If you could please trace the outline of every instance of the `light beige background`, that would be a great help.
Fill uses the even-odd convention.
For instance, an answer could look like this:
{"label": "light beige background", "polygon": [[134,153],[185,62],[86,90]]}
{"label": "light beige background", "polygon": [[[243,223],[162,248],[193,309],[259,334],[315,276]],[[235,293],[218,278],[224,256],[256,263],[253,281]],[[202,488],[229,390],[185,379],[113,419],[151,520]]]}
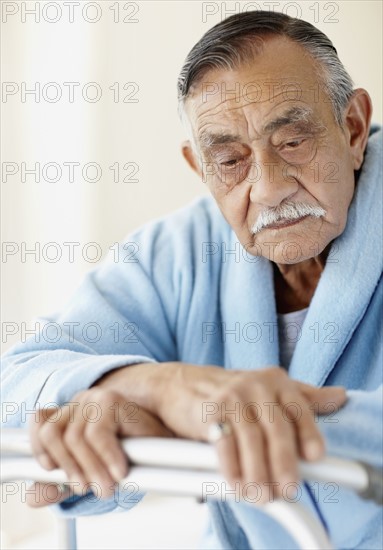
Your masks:
{"label": "light beige background", "polygon": [[[62,307],[87,270],[97,265],[82,258],[87,243],[96,242],[104,256],[108,248],[134,228],[153,218],[166,214],[207,191],[186,165],[180,154],[180,146],[184,133],[177,116],[176,79],[186,54],[204,32],[228,13],[258,6],[268,10],[263,2],[241,2],[155,1],[135,2],[119,2],[119,22],[115,22],[116,2],[96,1],[102,16],[98,22],[90,23],[81,16],[82,3],[76,8],[74,23],[68,21],[68,8],[62,3],[62,17],[54,24],[43,19],[44,2],[38,2],[41,15],[40,23],[27,14],[22,22],[22,5],[30,10],[36,2],[16,2],[19,12],[2,22],[2,82],[26,83],[28,89],[38,81],[42,87],[52,81],[60,86],[64,97],[53,104],[42,99],[38,104],[29,94],[22,103],[20,91],[2,103],[2,162],[16,162],[19,172],[2,183],[2,244],[20,250],[15,255],[2,258],[2,292],[3,350],[24,335],[22,329],[33,328],[35,317],[49,313]],[[382,3],[378,1],[352,1],[335,2],[274,2],[275,7],[314,23],[331,38],[357,86],[364,86],[374,99],[374,121],[382,121],[382,103]],[[41,180],[39,184],[29,175],[23,183],[20,176],[21,162],[30,168],[36,163],[59,163],[64,173],[57,183]],[[52,241],[62,248],[62,258],[54,264],[42,257],[21,256],[21,248],[43,247]],[[125,548],[139,547],[140,533],[144,528],[147,541],[150,514],[142,503],[142,519],[130,523],[131,540],[124,535]],[[119,162],[121,179],[127,175],[123,164],[133,162],[139,166],[138,182],[114,182],[111,166]],[[82,99],[81,91],[88,82],[97,82],[103,92],[100,101],[91,104]],[[84,165],[92,162],[101,166],[102,176],[98,182],[85,182],[80,173]],[[10,519],[4,527],[10,548],[16,542],[24,548],[26,531],[14,530]],[[152,534],[152,547],[176,547],[164,528],[160,538]],[[121,101],[133,88],[123,91],[123,84],[133,81],[138,92],[130,98],[140,100],[134,104]],[[64,162],[80,162],[73,184],[69,181]],[[78,82],[73,103],[68,102],[68,89],[63,82]],[[196,534],[195,529],[184,527],[185,541],[193,546]],[[115,83],[120,83],[120,102],[115,103],[110,88]],[[65,242],[77,242],[72,263]],[[15,335],[8,336],[9,323],[14,323]],[[49,20],[55,17],[53,9],[44,13]],[[189,524],[193,526],[197,511],[193,509]],[[94,522],[93,536],[96,540],[98,522]],[[137,19],[137,23],[123,22],[123,18]],[[89,8],[88,17],[93,18],[96,13]],[[54,249],[44,249],[53,258]],[[115,540],[121,540],[122,533],[117,532]],[[95,248],[87,248],[89,255],[95,252]],[[40,525],[36,519],[30,525]]]}

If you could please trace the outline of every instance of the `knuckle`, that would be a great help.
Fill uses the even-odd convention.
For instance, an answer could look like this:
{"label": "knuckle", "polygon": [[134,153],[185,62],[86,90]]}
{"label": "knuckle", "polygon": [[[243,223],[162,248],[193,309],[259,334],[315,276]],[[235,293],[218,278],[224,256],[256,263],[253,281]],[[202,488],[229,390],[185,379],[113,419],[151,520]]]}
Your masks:
{"label": "knuckle", "polygon": [[281,470],[282,469],[287,468],[293,463],[297,461],[297,455],[294,447],[286,442],[280,444],[276,450],[274,455]]}
{"label": "knuckle", "polygon": [[247,440],[252,446],[256,446],[257,450],[264,448],[265,444],[264,438],[262,433],[260,429],[256,426],[251,423],[244,422],[240,424],[239,429]]}
{"label": "knuckle", "polygon": [[99,403],[105,400],[105,394],[109,392],[109,390],[106,390],[102,388],[96,387],[92,388],[87,391],[87,398],[92,401],[96,401]]}
{"label": "knuckle", "polygon": [[298,433],[301,440],[303,440],[315,438],[321,439],[322,437],[318,429],[315,425],[316,424],[308,424],[308,423],[299,426]]}
{"label": "knuckle", "polygon": [[45,443],[49,443],[57,438],[60,432],[59,428],[58,423],[49,422],[45,422],[40,428],[38,432],[38,437],[41,442]]}
{"label": "knuckle", "polygon": [[92,388],[90,391],[92,392],[91,395],[92,400],[102,407],[107,407],[112,403],[121,400],[121,395],[117,392],[115,390],[102,388]]}
{"label": "knuckle", "polygon": [[77,393],[72,397],[71,402],[80,404],[84,404],[87,400],[88,396],[88,394],[90,390],[84,390]]}
{"label": "knuckle", "polygon": [[100,433],[101,431],[99,426],[98,423],[87,423],[84,430],[83,435],[83,436],[87,443],[89,443],[93,444],[98,437],[100,437]]}
{"label": "knuckle", "polygon": [[72,426],[64,432],[63,436],[63,440],[66,447],[69,448],[75,449],[81,441],[81,436],[79,430],[77,429],[73,426]]}
{"label": "knuckle", "polygon": [[52,415],[57,413],[58,407],[50,407],[44,408],[37,408],[35,411],[33,420],[38,424],[42,424],[49,420]]}
{"label": "knuckle", "polygon": [[310,411],[306,413],[301,414],[303,415],[302,416],[297,424],[299,431],[303,433],[317,434],[320,435],[320,431],[319,427]]}
{"label": "knuckle", "polygon": [[280,421],[272,422],[268,423],[268,427],[267,427],[266,431],[269,432],[271,437],[276,438],[274,439],[280,443],[278,444],[286,444],[292,441],[293,435],[293,430],[290,423],[281,419]]}
{"label": "knuckle", "polygon": [[[302,394],[298,393],[295,394],[295,399],[298,404],[299,402],[300,410],[301,408],[303,414],[312,415],[312,410],[311,404]],[[294,402],[294,396],[291,396],[290,402]]]}
{"label": "knuckle", "polygon": [[281,367],[276,365],[273,365],[269,367],[264,371],[267,376],[273,379],[280,379],[278,378],[284,379],[288,378],[288,375],[285,369]]}
{"label": "knuckle", "polygon": [[245,395],[245,391],[248,387],[248,382],[246,378],[240,377],[240,378],[232,380],[230,384],[225,389],[222,396],[224,401],[229,401],[231,400],[236,402],[243,400]]}
{"label": "knuckle", "polygon": [[[261,490],[265,487],[269,480],[268,476],[260,474],[259,472],[253,472],[255,473],[251,473],[246,476],[245,482],[248,487],[250,491],[254,490],[258,487]],[[254,486],[254,489],[252,489],[252,486]]]}

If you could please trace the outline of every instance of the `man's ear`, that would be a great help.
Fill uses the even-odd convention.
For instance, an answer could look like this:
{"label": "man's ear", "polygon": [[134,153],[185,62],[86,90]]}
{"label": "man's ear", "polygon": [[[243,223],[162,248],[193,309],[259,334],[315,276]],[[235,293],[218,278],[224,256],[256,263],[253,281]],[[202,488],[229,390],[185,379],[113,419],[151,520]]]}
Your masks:
{"label": "man's ear", "polygon": [[351,154],[354,162],[354,170],[358,170],[362,165],[364,153],[368,140],[372,111],[372,104],[371,99],[367,91],[361,88],[354,91],[347,108],[345,118],[345,124],[349,132],[349,142]]}
{"label": "man's ear", "polygon": [[192,148],[191,144],[192,143],[188,140],[182,143],[181,147],[182,153],[187,162],[192,169],[197,173],[200,178],[202,178],[202,171],[197,157]]}

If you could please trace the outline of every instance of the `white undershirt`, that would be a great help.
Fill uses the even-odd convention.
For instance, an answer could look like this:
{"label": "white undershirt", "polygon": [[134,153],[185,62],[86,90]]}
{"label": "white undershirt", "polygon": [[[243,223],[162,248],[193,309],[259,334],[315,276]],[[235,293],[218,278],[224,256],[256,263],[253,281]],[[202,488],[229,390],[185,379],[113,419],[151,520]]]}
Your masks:
{"label": "white undershirt", "polygon": [[289,368],[290,363],[296,344],[300,338],[302,326],[308,310],[308,308],[284,314],[278,314],[278,331],[279,337],[280,359],[281,365],[287,369]]}

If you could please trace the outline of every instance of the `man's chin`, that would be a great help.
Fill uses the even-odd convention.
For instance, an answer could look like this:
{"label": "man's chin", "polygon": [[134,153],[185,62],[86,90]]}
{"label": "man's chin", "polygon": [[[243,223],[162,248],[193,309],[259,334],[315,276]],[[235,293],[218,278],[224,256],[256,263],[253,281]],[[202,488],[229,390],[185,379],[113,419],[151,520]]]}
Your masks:
{"label": "man's chin", "polygon": [[321,242],[315,241],[306,237],[295,235],[286,236],[281,233],[278,240],[276,231],[270,231],[266,230],[262,232],[262,238],[253,238],[252,244],[245,247],[248,254],[255,256],[261,256],[269,260],[279,264],[294,264],[299,263],[319,255],[325,247],[327,242]]}

